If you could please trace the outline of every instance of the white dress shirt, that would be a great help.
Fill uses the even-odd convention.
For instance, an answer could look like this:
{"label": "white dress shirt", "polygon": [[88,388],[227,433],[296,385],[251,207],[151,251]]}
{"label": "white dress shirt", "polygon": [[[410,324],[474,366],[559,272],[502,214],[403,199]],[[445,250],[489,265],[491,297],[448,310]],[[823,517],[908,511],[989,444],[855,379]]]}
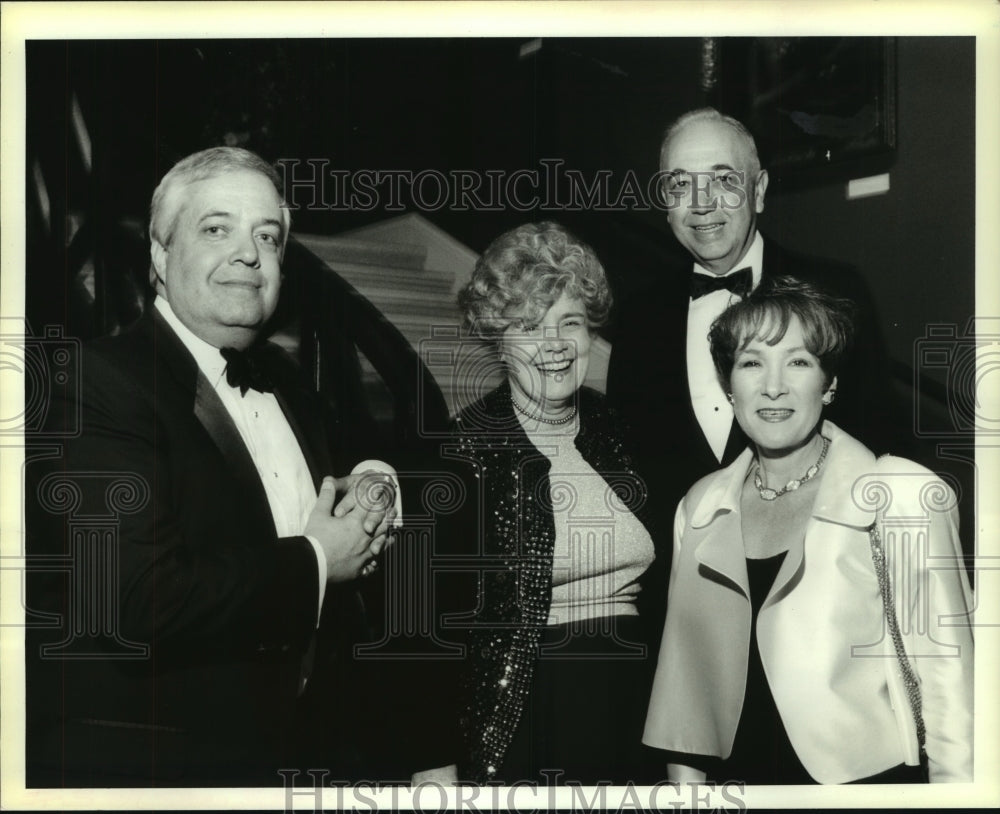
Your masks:
{"label": "white dress shirt", "polygon": [[[298,442],[274,394],[249,389],[241,396],[240,388],[231,386],[224,375],[227,363],[217,348],[198,337],[183,324],[163,297],[157,296],[154,305],[193,356],[199,368],[219,397],[238,430],[256,467],[265,491],[278,537],[301,536],[317,498],[313,479]],[[322,608],[326,586],[326,557],[317,540],[307,536],[316,554],[318,567],[318,610]]]}
{"label": "white dress shirt", "polygon": [[[711,325],[728,306],[742,298],[726,289],[722,289],[689,301],[687,328],[686,355],[688,384],[692,407],[699,424],[717,459],[722,462],[734,415],[733,410],[718,380],[711,357],[708,335]],[[759,285],[762,273],[763,240],[759,232],[744,257],[726,276],[747,267],[751,268],[753,289]],[[714,277],[718,276],[695,263],[693,273]]]}

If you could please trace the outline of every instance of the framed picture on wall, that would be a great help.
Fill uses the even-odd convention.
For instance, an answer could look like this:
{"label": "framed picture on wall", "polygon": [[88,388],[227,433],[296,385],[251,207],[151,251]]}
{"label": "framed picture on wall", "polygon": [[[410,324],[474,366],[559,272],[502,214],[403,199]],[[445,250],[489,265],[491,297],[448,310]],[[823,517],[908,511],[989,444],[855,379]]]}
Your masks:
{"label": "framed picture on wall", "polygon": [[780,38],[723,38],[704,48],[703,85],[711,104],[738,117],[749,126],[757,141],[763,163],[774,177],[794,169],[796,175],[827,177],[856,172],[858,159],[890,161],[896,144],[896,58],[894,37],[784,37]]}

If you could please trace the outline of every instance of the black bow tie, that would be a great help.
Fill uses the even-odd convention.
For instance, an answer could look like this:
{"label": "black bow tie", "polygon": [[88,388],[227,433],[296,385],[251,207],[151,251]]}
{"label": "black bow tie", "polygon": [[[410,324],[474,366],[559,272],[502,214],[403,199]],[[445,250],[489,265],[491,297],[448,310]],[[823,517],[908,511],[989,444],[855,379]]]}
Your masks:
{"label": "black bow tie", "polygon": [[220,353],[227,362],[226,371],[226,378],[229,385],[240,388],[242,398],[250,388],[262,393],[274,391],[273,383],[265,371],[262,362],[262,355],[258,346],[243,351],[230,347],[220,348]]}
{"label": "black bow tie", "polygon": [[752,285],[752,271],[750,267],[745,267],[725,276],[712,276],[695,273],[691,275],[690,290],[691,299],[696,299],[707,294],[724,289],[744,297],[750,292]]}

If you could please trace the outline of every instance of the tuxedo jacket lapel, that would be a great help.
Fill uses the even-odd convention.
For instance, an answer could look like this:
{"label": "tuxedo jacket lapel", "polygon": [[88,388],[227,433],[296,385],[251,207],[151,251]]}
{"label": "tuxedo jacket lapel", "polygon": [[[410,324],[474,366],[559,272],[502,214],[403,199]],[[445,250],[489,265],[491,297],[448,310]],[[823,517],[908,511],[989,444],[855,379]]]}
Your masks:
{"label": "tuxedo jacket lapel", "polygon": [[687,326],[690,297],[687,284],[671,289],[674,317],[667,321],[673,332],[671,339],[663,345],[665,349],[674,348],[679,350],[679,362],[675,368],[678,372],[678,391],[683,401],[682,409],[687,418],[687,422],[700,440],[699,444],[707,454],[711,455],[711,450],[698,422],[691,401],[689,383],[689,374],[687,362]]}
{"label": "tuxedo jacket lapel", "polygon": [[697,448],[697,453],[700,463],[699,472],[707,473],[732,462],[746,446],[748,441],[736,422],[732,421],[722,461],[718,460],[696,416],[691,400],[687,360],[687,324],[690,299],[690,295],[687,287],[675,289],[676,297],[674,304],[676,317],[671,321],[676,332],[672,341],[665,346],[681,349],[681,360],[679,365],[681,392],[684,400],[683,409],[687,418],[687,425],[691,428],[693,443]]}
{"label": "tuxedo jacket lapel", "polygon": [[740,502],[743,483],[751,462],[751,453],[745,450],[742,457],[716,476],[707,489],[689,508],[695,558],[704,567],[726,579],[716,581],[738,590],[748,599],[750,595],[748,577],[742,541]]}
{"label": "tuxedo jacket lapel", "polygon": [[197,371],[196,390],[194,405],[194,413],[224,457],[242,494],[247,496],[247,505],[269,507],[264,513],[268,517],[273,535],[275,530],[267,496],[256,467],[243,439],[216,392],[202,373]]}
{"label": "tuxedo jacket lapel", "polygon": [[162,361],[181,386],[181,390],[190,400],[190,409],[221,454],[242,495],[246,496],[246,505],[249,511],[257,510],[263,522],[270,526],[272,537],[276,532],[266,493],[253,460],[237,428],[214,388],[199,369],[192,355],[158,312],[153,309],[153,338],[157,348],[157,358]]}

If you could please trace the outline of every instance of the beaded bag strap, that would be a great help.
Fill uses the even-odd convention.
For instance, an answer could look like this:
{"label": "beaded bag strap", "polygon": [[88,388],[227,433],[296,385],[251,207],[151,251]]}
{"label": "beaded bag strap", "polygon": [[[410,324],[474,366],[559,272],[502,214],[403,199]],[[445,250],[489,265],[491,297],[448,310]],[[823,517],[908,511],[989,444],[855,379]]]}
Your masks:
{"label": "beaded bag strap", "polygon": [[896,615],[888,572],[887,560],[877,522],[868,528],[870,538],[872,557],[883,603],[888,628],[891,635],[915,724],[918,742],[921,754],[925,751],[926,732],[922,712],[922,698],[918,680],[907,658]]}

